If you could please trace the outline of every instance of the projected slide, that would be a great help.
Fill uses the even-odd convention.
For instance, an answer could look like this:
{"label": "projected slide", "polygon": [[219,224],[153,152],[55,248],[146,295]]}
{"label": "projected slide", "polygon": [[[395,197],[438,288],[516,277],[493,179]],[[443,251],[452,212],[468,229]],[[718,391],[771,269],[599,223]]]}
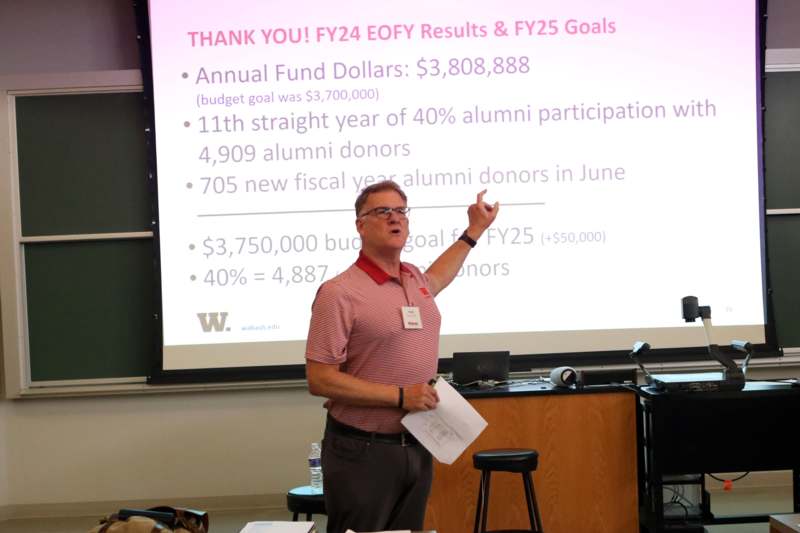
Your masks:
{"label": "projected slide", "polygon": [[443,314],[441,356],[463,349],[509,349],[514,353],[576,352],[624,349],[642,337],[655,348],[704,345],[702,329],[681,321],[680,298],[691,294],[710,307],[723,344],[734,335],[763,343],[764,327],[760,210],[756,9],[751,1],[594,2],[250,1],[150,1],[165,369],[176,369],[301,364],[312,302],[318,286],[355,262],[359,247],[353,203],[360,189],[379,180],[396,180],[409,196],[411,234],[402,259],[425,268],[467,228],[466,208],[484,188],[488,202],[500,201],[500,216],[469,256],[457,279],[436,299]]}

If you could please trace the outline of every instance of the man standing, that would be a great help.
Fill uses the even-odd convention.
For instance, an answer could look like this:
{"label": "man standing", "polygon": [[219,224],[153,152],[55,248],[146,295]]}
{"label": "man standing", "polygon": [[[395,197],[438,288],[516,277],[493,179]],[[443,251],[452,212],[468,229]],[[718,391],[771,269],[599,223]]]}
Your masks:
{"label": "man standing", "polygon": [[499,205],[483,203],[484,191],[477,195],[477,201],[468,208],[469,225],[463,235],[433,262],[425,273],[399,259],[409,234],[407,197],[397,183],[387,180],[366,187],[356,199],[356,228],[363,244],[357,261],[343,273],[322,284],[314,301],[306,351],[306,373],[311,394],[327,397],[328,415],[322,451],[325,502],[328,516],[328,533],[343,533],[349,528],[356,531],[421,530],[432,479],[432,457],[399,423],[406,412],[434,409],[439,398],[429,382],[437,372],[440,314],[433,298],[453,280],[470,250],[497,216]]}

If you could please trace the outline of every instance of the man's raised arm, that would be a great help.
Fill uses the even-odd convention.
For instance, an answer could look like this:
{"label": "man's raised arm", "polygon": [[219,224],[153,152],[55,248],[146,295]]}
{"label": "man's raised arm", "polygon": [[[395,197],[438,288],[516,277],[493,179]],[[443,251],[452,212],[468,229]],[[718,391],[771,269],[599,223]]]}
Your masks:
{"label": "man's raised arm", "polygon": [[465,236],[456,241],[435,260],[426,271],[434,296],[450,284],[463,264],[468,254],[486,229],[494,222],[499,210],[498,201],[491,205],[483,201],[486,189],[477,194],[476,202],[468,207],[469,225],[465,232]]}

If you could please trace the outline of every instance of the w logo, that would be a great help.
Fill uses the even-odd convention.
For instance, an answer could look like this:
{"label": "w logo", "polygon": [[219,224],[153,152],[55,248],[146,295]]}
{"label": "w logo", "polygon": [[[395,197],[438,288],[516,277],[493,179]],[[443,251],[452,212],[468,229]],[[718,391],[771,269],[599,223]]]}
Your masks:
{"label": "w logo", "polygon": [[230,328],[225,327],[226,320],[228,316],[229,312],[213,312],[211,313],[197,313],[200,325],[204,333],[215,332],[230,331]]}

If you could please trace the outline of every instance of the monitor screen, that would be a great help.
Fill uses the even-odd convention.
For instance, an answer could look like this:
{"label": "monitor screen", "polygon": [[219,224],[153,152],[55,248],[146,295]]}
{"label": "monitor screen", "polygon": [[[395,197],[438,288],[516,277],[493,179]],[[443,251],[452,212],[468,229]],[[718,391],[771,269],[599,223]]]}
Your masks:
{"label": "monitor screen", "polygon": [[469,385],[479,382],[486,382],[490,381],[501,382],[507,381],[509,377],[509,367],[510,351],[490,351],[488,352],[457,352],[452,354],[452,379],[454,383],[462,385]]}

